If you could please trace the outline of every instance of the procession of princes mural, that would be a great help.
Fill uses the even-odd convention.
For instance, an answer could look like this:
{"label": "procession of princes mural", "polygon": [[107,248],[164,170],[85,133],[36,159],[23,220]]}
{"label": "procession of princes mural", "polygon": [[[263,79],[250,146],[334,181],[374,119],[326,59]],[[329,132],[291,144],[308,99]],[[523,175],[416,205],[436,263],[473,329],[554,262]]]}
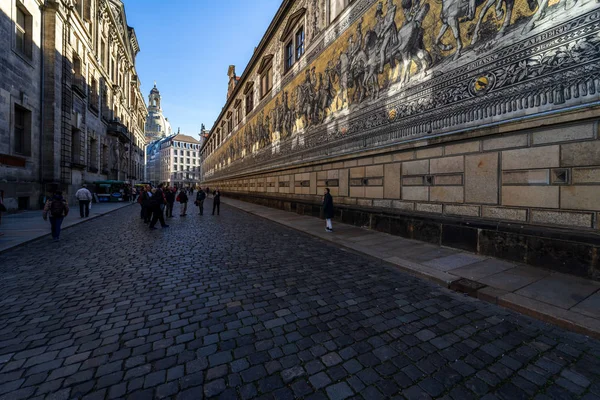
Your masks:
{"label": "procession of princes mural", "polygon": [[[550,28],[553,20],[563,20],[567,15],[600,8],[600,0],[403,0],[398,4],[393,0],[384,0],[370,8],[336,40],[344,43],[327,49],[286,86],[207,161],[207,172],[213,171],[275,143],[281,143],[298,134],[376,102],[384,96],[395,96],[427,79],[438,76],[503,47],[507,43],[512,43],[523,39],[535,32]],[[495,82],[485,77],[476,83],[477,89],[484,92]],[[593,52],[600,53],[600,42],[594,42]]]}

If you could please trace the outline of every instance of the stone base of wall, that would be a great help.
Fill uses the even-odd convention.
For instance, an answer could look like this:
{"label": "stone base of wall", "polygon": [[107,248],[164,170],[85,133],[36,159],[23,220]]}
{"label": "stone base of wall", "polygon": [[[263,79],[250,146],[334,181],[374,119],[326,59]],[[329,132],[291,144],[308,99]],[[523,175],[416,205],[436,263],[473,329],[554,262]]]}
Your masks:
{"label": "stone base of wall", "polygon": [[[336,205],[335,219],[342,222],[408,238],[460,249],[480,254],[528,264],[600,281],[600,234],[593,232],[583,232],[574,230],[488,220],[481,218],[456,217],[434,214],[359,207],[358,206]],[[310,216],[321,217],[323,213],[319,204],[281,197],[228,192],[227,197]]]}

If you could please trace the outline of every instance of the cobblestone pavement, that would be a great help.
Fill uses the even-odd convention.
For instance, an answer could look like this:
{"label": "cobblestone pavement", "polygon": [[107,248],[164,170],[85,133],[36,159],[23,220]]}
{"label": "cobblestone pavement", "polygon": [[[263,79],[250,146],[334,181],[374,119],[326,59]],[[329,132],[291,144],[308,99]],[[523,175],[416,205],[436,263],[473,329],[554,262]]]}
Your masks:
{"label": "cobblestone pavement", "polygon": [[600,343],[441,288],[399,272],[372,259],[346,251],[303,234],[223,205],[220,217],[190,215],[170,220],[170,229],[149,231],[139,219],[137,207],[124,209],[65,231],[58,246],[46,239],[0,255],[0,398],[15,400],[23,398],[68,399],[229,398],[293,399],[393,398],[426,399],[433,396],[457,399],[600,398]]}

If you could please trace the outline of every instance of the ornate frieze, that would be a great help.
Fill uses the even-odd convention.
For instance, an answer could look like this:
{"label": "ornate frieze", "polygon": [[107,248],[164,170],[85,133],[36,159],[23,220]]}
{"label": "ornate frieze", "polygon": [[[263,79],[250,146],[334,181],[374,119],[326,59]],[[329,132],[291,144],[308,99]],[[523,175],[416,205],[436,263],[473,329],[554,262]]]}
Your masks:
{"label": "ornate frieze", "polygon": [[[282,78],[281,92],[261,101],[255,115],[235,136],[205,160],[206,178],[220,177],[311,159],[459,131],[569,108],[597,103],[600,99],[600,11],[595,1],[580,2],[574,5],[568,0],[563,0],[549,7],[543,2],[541,6],[522,0],[503,0],[495,10],[483,4],[474,9],[449,7],[447,3],[457,0],[442,0],[442,8],[435,2],[403,2],[401,11],[391,0],[376,5],[374,0],[355,1],[338,22],[319,35],[306,54],[307,67]],[[451,14],[456,9],[465,14]],[[459,29],[450,29],[455,23]]]}

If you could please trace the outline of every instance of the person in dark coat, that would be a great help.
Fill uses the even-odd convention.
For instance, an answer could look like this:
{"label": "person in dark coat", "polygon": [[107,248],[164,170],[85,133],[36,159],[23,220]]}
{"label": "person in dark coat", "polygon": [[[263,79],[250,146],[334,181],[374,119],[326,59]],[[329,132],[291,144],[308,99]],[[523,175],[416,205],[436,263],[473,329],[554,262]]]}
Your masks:
{"label": "person in dark coat", "polygon": [[157,189],[152,195],[150,203],[151,205],[152,216],[152,220],[149,228],[152,230],[157,229],[155,226],[159,220],[162,228],[167,228],[170,226],[165,223],[163,213],[161,206],[165,204],[166,202],[162,188],[163,188],[163,184],[160,184]]}
{"label": "person in dark coat", "polygon": [[141,216],[144,220],[144,223],[149,223],[151,219],[152,215],[151,206],[151,200],[152,194],[150,185],[146,185],[140,197],[140,202],[142,210]]}
{"label": "person in dark coat", "polygon": [[180,192],[177,197],[177,201],[179,201],[181,206],[180,209],[181,210],[180,217],[186,216],[187,214],[187,209],[188,197],[185,188],[180,191]]}
{"label": "person in dark coat", "polygon": [[198,193],[197,191],[195,203],[196,205],[199,209],[199,215],[203,215],[203,211],[204,209],[203,207],[204,201],[206,198],[206,193],[201,189],[203,188],[199,188]]}
{"label": "person in dark coat", "polygon": [[218,187],[213,193],[213,208],[212,215],[216,214],[215,213],[215,208],[218,216],[220,212],[220,192]]}
{"label": "person in dark coat", "polygon": [[323,208],[324,216],[326,220],[326,232],[333,232],[332,225],[332,220],[334,216],[334,212],[333,201],[329,188],[326,188],[323,199]]}
{"label": "person in dark coat", "polygon": [[167,202],[166,207],[166,217],[169,218],[173,217],[173,207],[175,200],[176,195],[175,194],[174,189],[169,187],[168,189],[167,187],[165,194],[165,198]]}

